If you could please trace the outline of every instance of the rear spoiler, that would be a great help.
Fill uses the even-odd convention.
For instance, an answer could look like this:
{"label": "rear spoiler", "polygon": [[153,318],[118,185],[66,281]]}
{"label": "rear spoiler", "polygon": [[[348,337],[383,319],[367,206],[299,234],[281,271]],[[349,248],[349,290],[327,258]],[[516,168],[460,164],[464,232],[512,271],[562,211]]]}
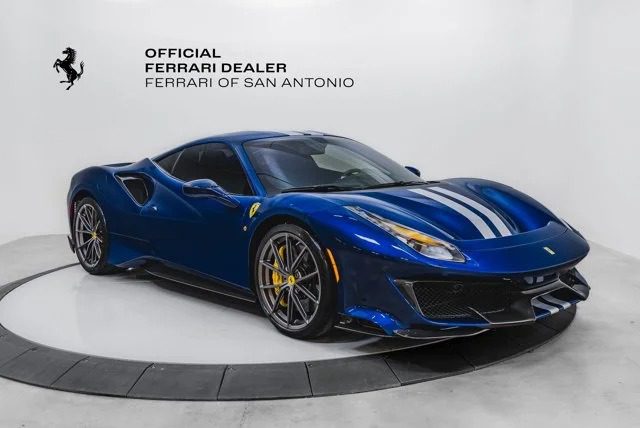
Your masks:
{"label": "rear spoiler", "polygon": [[123,163],[117,163],[104,165],[102,166],[109,167],[122,167],[127,166],[133,164],[133,162],[125,162]]}

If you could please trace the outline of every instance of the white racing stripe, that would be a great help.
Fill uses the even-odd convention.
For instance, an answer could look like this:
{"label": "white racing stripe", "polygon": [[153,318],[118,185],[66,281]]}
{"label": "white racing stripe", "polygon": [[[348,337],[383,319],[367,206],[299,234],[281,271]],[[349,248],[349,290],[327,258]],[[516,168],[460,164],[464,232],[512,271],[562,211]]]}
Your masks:
{"label": "white racing stripe", "polygon": [[496,238],[496,236],[489,226],[482,218],[466,207],[446,197],[428,190],[417,188],[419,189],[408,189],[411,191],[419,194],[447,206],[460,214],[466,218],[475,226],[485,239]]}
{"label": "white racing stripe", "polygon": [[485,206],[465,196],[441,187],[436,186],[434,187],[430,187],[430,190],[433,190],[451,197],[470,206],[480,212],[487,217],[503,237],[513,235],[504,222],[495,213]]}
{"label": "white racing stripe", "polygon": [[561,306],[565,309],[567,309],[571,306],[570,303],[556,298],[550,295],[543,295],[542,298],[543,299],[548,302],[557,305]]}
{"label": "white racing stripe", "polygon": [[551,305],[546,304],[536,299],[532,300],[532,305],[538,308],[546,310],[552,314],[559,312],[559,308],[556,307]]}

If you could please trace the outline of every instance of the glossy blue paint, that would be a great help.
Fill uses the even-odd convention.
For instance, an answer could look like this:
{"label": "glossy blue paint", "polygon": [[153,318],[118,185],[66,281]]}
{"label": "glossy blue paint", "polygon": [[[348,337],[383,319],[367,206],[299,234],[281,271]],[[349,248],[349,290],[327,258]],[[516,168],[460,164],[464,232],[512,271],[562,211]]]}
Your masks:
{"label": "glossy blue paint", "polygon": [[388,335],[393,335],[395,330],[407,328],[410,326],[404,324],[393,316],[378,309],[356,306],[352,307],[346,308],[344,312],[348,316],[353,318],[370,322],[378,326]]}
{"label": "glossy blue paint", "polygon": [[[252,259],[249,249],[261,224],[276,216],[285,216],[305,225],[323,247],[333,250],[340,272],[338,312],[372,322],[389,334],[396,330],[418,325],[441,327],[469,326],[486,327],[486,323],[440,322],[424,318],[408,301],[392,280],[399,278],[421,278],[538,275],[573,266],[586,256],[589,250],[586,240],[535,200],[508,186],[485,180],[466,178],[443,180],[435,184],[328,193],[284,193],[268,197],[243,148],[245,142],[263,138],[284,137],[288,134],[269,132],[247,132],[220,135],[192,142],[153,158],[157,159],[189,146],[213,142],[228,144],[238,156],[253,190],[253,196],[232,195],[238,206],[229,206],[214,198],[188,196],[183,190],[185,183],[162,170],[154,160],[145,159],[133,164],[91,167],[79,172],[72,178],[68,199],[71,214],[73,202],[83,195],[90,195],[100,204],[106,217],[110,243],[108,263],[124,267],[136,266],[147,260],[158,260],[243,289],[252,289],[250,272]],[[466,257],[465,263],[433,259],[415,251],[385,231],[348,210],[347,206],[356,206],[455,245]],[[416,193],[412,189],[428,189],[434,186],[455,192],[488,208],[505,223],[511,235],[485,240],[473,223],[450,207]],[[143,206],[135,202],[115,176],[124,173],[141,174],[152,184],[152,196]],[[256,201],[262,204],[254,217],[249,217],[249,209]],[[486,220],[481,212],[471,209],[477,215]],[[553,248],[551,255],[544,247]]]}

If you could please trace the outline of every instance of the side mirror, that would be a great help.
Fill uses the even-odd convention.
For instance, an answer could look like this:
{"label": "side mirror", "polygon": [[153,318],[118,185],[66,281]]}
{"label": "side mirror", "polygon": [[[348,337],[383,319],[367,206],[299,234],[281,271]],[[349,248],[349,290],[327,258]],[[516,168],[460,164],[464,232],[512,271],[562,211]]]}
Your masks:
{"label": "side mirror", "polygon": [[239,206],[239,202],[231,195],[226,192],[225,190],[212,180],[208,179],[196,179],[183,184],[182,190],[185,195],[193,197],[207,197],[215,199],[227,206],[234,208]]}
{"label": "side mirror", "polygon": [[405,166],[405,168],[417,176],[420,177],[421,173],[420,170],[412,166]]}

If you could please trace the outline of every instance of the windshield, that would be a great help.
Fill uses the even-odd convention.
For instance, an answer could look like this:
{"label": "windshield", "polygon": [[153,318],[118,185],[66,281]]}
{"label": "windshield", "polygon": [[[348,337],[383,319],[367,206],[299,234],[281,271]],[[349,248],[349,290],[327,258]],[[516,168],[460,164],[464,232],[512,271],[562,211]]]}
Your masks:
{"label": "windshield", "polygon": [[298,188],[325,187],[327,191],[340,190],[361,189],[395,183],[421,181],[420,178],[402,166],[372,149],[355,141],[337,137],[304,136],[296,138],[284,137],[256,140],[245,143],[244,148],[258,177],[269,195]]}

